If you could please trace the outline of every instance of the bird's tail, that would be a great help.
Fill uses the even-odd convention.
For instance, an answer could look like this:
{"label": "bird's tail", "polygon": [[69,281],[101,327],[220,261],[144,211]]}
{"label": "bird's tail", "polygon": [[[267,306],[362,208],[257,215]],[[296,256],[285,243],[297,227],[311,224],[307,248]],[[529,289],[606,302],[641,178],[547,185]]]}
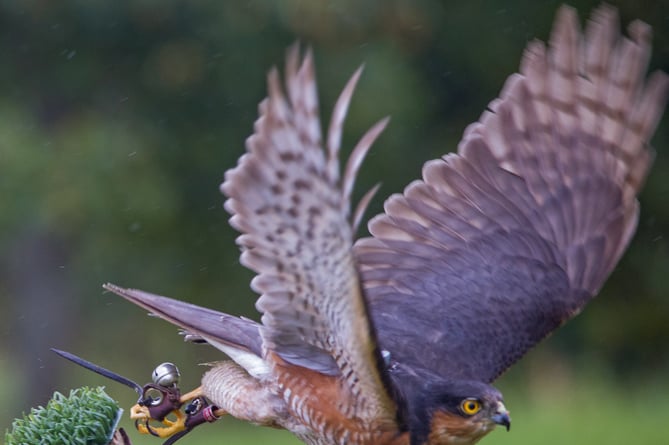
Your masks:
{"label": "bird's tail", "polygon": [[108,283],[102,287],[149,311],[153,315],[160,317],[178,326],[184,330],[188,340],[203,340],[225,353],[252,375],[259,377],[268,371],[268,366],[262,358],[262,341],[259,331],[259,324],[251,320],[234,316],[206,308],[135,289],[127,289]]}

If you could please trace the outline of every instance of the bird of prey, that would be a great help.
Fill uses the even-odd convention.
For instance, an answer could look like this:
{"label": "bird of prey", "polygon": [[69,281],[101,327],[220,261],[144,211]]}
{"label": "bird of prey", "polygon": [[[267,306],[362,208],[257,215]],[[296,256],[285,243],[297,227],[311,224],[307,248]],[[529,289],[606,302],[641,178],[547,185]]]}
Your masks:
{"label": "bird of prey", "polygon": [[[425,163],[421,178],[386,200],[383,213],[369,221],[370,237],[354,240],[354,233],[374,189],[351,211],[351,195],[357,173],[366,153],[388,122],[384,118],[362,136],[342,170],[338,162],[343,123],[360,71],[353,75],[334,106],[326,137],[322,140],[313,60],[310,52],[301,60],[297,46],[288,51],[283,86],[276,68],[268,76],[268,96],[259,106],[259,117],[238,165],[227,172],[221,188],[241,250],[241,263],[257,273],[250,286],[260,295],[255,307],[263,314],[260,323],[141,291],[108,284],[106,288],[186,330],[191,338],[201,339],[224,352],[231,360],[216,363],[203,375],[200,387],[182,398],[204,396],[217,407],[216,415],[227,414],[253,423],[287,429],[308,444],[404,445],[473,444],[499,425],[510,427],[510,417],[501,393],[490,384],[539,341],[580,312],[597,293],[621,257],[635,232],[639,208],[637,197],[654,158],[649,142],[662,114],[669,89],[669,77],[659,71],[646,79],[651,27],[637,20],[629,26],[629,37],[620,36],[617,10],[605,5],[597,8],[582,32],[574,9],[560,8],[548,44],[533,40],[524,52],[519,72],[510,76],[501,93],[476,122],[467,128],[456,152]],[[174,424],[159,433],[168,436],[184,426]],[[150,413],[136,406],[135,417],[148,419]]]}

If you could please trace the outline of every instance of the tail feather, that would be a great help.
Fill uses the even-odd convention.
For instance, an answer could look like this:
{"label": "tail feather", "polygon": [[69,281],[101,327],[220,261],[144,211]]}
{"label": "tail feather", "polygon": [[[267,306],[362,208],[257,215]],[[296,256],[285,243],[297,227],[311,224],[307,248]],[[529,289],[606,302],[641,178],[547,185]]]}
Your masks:
{"label": "tail feather", "polygon": [[261,376],[269,370],[268,366],[262,358],[262,341],[259,331],[260,324],[248,319],[234,316],[206,308],[135,289],[126,289],[107,282],[103,288],[114,293],[135,304],[147,310],[152,314],[168,321],[182,328],[187,340],[199,342],[205,341],[223,352],[254,376]]}

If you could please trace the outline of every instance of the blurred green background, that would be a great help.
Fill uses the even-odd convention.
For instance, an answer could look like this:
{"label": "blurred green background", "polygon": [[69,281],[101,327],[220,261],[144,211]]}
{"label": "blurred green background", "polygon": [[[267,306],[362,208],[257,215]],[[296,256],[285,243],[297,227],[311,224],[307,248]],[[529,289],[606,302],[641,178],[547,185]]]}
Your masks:
{"label": "blurred green background", "polygon": [[[298,40],[314,48],[324,119],[346,80],[361,63],[367,65],[351,107],[343,145],[350,148],[367,127],[388,114],[393,121],[370,154],[358,184],[361,193],[380,180],[384,183],[368,214],[379,212],[384,198],[419,176],[422,163],[454,149],[466,125],[477,118],[518,65],[524,45],[535,36],[546,40],[559,1],[276,1],[65,1],[32,0],[0,3],[0,426],[0,432],[29,407],[46,403],[55,389],[64,392],[81,385],[102,385],[128,409],[136,397],[129,389],[82,370],[49,352],[50,346],[68,350],[144,384],[154,366],[169,359],[181,367],[184,390],[197,385],[203,369],[196,364],[220,358],[211,348],[183,344],[173,327],[100,290],[105,281],[136,287],[225,311],[257,318],[248,282],[252,274],[239,265],[234,231],[229,227],[218,188],[225,170],[235,165],[256,117],[256,105],[265,95],[265,74],[270,66],[282,63],[286,47]],[[484,443],[665,443],[669,404],[669,120],[665,116],[654,141],[658,157],[643,194],[639,230],[629,250],[597,299],[575,320],[525,358],[498,382],[515,420],[511,433],[496,432]],[[655,34],[652,67],[669,71],[669,2],[617,2],[624,24],[637,17],[653,25]],[[198,429],[183,443],[296,443],[287,433],[247,427],[228,420]],[[573,1],[583,19],[599,1]],[[141,440],[131,431],[135,443],[160,443],[156,438]]]}

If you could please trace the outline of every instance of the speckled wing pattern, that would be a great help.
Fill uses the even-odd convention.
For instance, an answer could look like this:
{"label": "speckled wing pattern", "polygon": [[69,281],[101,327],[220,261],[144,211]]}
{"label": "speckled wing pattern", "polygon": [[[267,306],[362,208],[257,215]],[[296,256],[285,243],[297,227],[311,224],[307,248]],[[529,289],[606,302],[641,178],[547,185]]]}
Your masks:
{"label": "speckled wing pattern", "polygon": [[547,49],[540,41],[531,42],[525,52],[519,74],[510,76],[499,98],[491,103],[479,122],[468,127],[456,153],[425,163],[421,180],[411,183],[402,194],[393,195],[385,202],[385,213],[372,219],[368,227],[373,237],[357,241],[355,249],[369,306],[381,347],[390,351],[393,360],[459,378],[492,381],[525,352],[568,319],[576,315],[598,291],[625,250],[635,230],[638,213],[637,195],[653,160],[648,143],[664,110],[669,82],[665,74],[656,72],[645,82],[646,67],[650,51],[650,27],[638,21],[629,26],[630,39],[620,36],[617,14],[613,7],[603,6],[596,10],[582,35],[575,11],[565,6],[559,11]]}
{"label": "speckled wing pattern", "polygon": [[334,108],[325,148],[322,143],[313,59],[309,51],[300,65],[298,47],[294,46],[288,52],[284,93],[276,68],[268,76],[269,97],[261,103],[253,134],[247,141],[247,153],[242,156],[237,167],[227,172],[221,190],[228,198],[224,206],[232,215],[229,223],[242,233],[236,240],[242,249],[241,263],[258,273],[251,283],[253,289],[261,295],[255,306],[263,313],[261,333],[267,360],[281,360],[329,375],[341,375],[356,416],[362,419],[394,418],[394,405],[385,391],[377,364],[377,353],[352,253],[352,221],[360,218],[350,213],[350,194],[356,173],[367,151],[387,122],[383,120],[369,130],[354,149],[341,178],[338,157],[344,117],[360,71],[347,84]]}

